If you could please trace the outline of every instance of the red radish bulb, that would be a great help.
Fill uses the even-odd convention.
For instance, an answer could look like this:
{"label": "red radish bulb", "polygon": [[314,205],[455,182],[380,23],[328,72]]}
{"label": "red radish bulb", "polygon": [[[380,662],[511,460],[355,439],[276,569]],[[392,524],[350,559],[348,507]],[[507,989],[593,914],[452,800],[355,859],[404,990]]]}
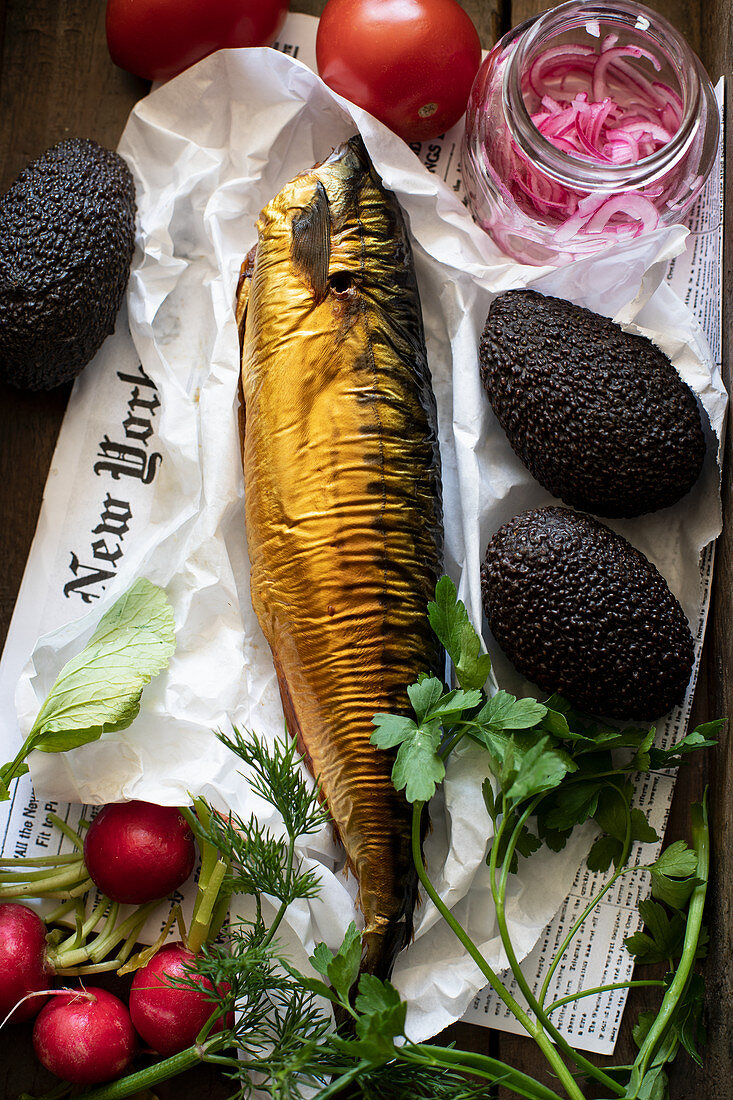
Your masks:
{"label": "red radish bulb", "polygon": [[[132,983],[129,1000],[130,1013],[134,1026],[142,1038],[153,1050],[164,1056],[170,1056],[192,1045],[201,1029],[216,1008],[215,1003],[203,990],[212,990],[212,982],[201,976],[195,976],[195,980],[202,986],[202,992],[173,985],[168,978],[179,979],[193,976],[190,969],[195,957],[180,941],[163,946],[146,966],[137,971]],[[222,1031],[223,1021],[218,1019],[211,1032]]]}
{"label": "red radish bulb", "polygon": [[[23,905],[11,902],[0,903],[0,1024],[11,1011],[27,994],[49,989],[51,982],[51,974],[45,959],[46,931],[44,923],[34,911]],[[29,1019],[39,1011],[45,1001],[43,997],[32,997],[25,1001],[13,1012],[9,1022],[19,1022]]]}
{"label": "red radish bulb", "polygon": [[36,1055],[45,1068],[63,1080],[76,1085],[90,1085],[107,1081],[123,1074],[131,1063],[137,1048],[137,1039],[126,1007],[118,998],[103,989],[91,987],[85,990],[55,994],[38,1015],[33,1031],[33,1044]]}
{"label": "red radish bulb", "polygon": [[99,889],[115,902],[140,904],[167,896],[184,882],[192,872],[196,856],[193,832],[177,807],[166,807],[139,801],[107,805],[101,810],[88,829],[84,844],[84,858],[90,876]]}

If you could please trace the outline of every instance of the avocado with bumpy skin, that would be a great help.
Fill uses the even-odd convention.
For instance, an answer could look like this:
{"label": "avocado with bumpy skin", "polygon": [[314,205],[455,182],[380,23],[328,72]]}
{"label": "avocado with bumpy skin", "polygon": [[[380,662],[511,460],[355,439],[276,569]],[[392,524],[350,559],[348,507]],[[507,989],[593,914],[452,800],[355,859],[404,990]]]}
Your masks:
{"label": "avocado with bumpy skin", "polygon": [[495,413],[517,455],[540,484],[554,496],[575,507],[608,517],[631,517],[672,505],[690,490],[700,474],[706,449],[697,401],[665,355],[649,339],[628,333],[610,320],[564,300],[523,289],[502,293],[492,303],[480,345],[481,376]]}
{"label": "avocado with bumpy skin", "polygon": [[0,380],[31,389],[50,389],[76,376],[113,330],[128,278],[134,245],[135,193],[131,174],[122,157],[88,139],[71,139],[55,145],[26,167],[0,200]]}
{"label": "avocado with bumpy skin", "polygon": [[557,691],[588,713],[621,719],[655,720],[683,700],[693,666],[693,640],[684,612],[655,566],[625,539],[591,517],[565,509],[548,507],[522,512],[499,529],[488,544],[481,575],[483,606],[491,629],[499,645],[520,672],[548,693]]}

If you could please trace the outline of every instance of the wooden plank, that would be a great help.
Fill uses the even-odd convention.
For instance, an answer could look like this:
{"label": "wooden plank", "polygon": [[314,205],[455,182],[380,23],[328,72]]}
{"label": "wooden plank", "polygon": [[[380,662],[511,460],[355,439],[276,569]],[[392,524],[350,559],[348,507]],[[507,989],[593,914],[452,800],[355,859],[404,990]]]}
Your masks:
{"label": "wooden plank", "polygon": [[508,20],[509,2],[500,0],[458,0],[473,20],[484,48],[489,48],[502,35],[509,25]]}
{"label": "wooden plank", "polygon": [[[124,73],[109,62],[104,29],[104,6],[94,0],[9,0],[1,6],[6,18],[0,88],[0,190],[5,190],[28,161],[59,140],[72,136],[91,137],[108,146],[116,145],[132,105],[147,89],[148,83]],[[4,640],[35,528],[47,474],[70,387],[34,394],[0,385],[0,466],[6,474],[0,487],[0,514],[4,515],[3,568],[0,577],[0,647]]]}
{"label": "wooden plank", "polygon": [[34,0],[33,4],[19,0],[7,0],[4,74],[0,91],[0,115],[4,123],[0,137],[0,188],[5,189],[27,162],[52,144],[70,136],[90,137],[108,146],[116,146],[131,106],[147,91],[148,83],[126,73],[111,64],[107,50],[104,23],[104,5],[86,0]]}
{"label": "wooden plank", "polygon": [[[148,85],[112,67],[105,49],[102,0],[0,0],[0,28],[5,10],[4,73],[0,68],[0,187],[6,186],[29,159],[63,136],[91,136],[108,145],[116,144],[129,110]],[[5,521],[0,532],[3,566],[0,578],[0,643],[4,636],[34,529],[53,446],[66,401],[66,389],[50,395],[33,395],[0,388],[0,462],[6,474],[0,489],[0,511]],[[672,1097],[724,1095],[733,1070],[733,1040],[727,1014],[732,992],[733,926],[731,908],[733,896],[732,823],[726,809],[733,793],[733,763],[721,748],[708,769],[712,782],[716,882],[710,910],[713,938],[708,969],[710,1040],[705,1070],[699,1072],[680,1056],[673,1070]],[[733,713],[733,675],[730,652],[733,539],[729,522],[719,547],[711,628],[712,640],[704,658],[697,704],[698,717]],[[712,74],[730,70],[733,54],[731,0],[686,3],[682,0],[657,0],[651,5],[662,11],[699,47]],[[34,1069],[27,1031],[15,1027],[0,1034],[0,1095],[15,1096],[22,1090],[42,1092],[49,1079]],[[476,24],[484,45],[490,45],[504,29],[548,6],[546,1],[510,0],[460,0]],[[465,1025],[457,1025],[446,1035],[469,1048],[500,1055],[527,1070],[547,1077],[532,1043]],[[194,1100],[211,1100],[229,1093],[207,1069],[155,1089],[162,1099],[184,1095]],[[699,767],[680,776],[669,835],[685,835],[690,797],[699,795],[705,776]],[[726,257],[726,376],[730,382],[729,345],[732,256]],[[293,10],[319,14],[325,0],[294,0]],[[632,1017],[628,1012],[619,1051],[632,1052],[629,1033]],[[726,516],[733,515],[730,484],[726,485]],[[730,203],[727,239],[731,239]]]}
{"label": "wooden plank", "polygon": [[[724,1096],[733,1078],[733,1021],[730,1010],[733,999],[733,825],[730,808],[733,803],[733,760],[729,747],[733,714],[733,647],[731,643],[733,612],[733,487],[730,476],[732,457],[730,429],[726,447],[725,469],[728,475],[723,480],[723,532],[718,542],[705,676],[697,695],[707,694],[710,714],[730,719],[718,749],[711,756],[706,777],[710,785],[712,848],[712,884],[707,913],[710,932],[709,958],[705,969],[708,1040],[703,1068],[697,1079],[698,1096]],[[733,89],[729,74],[727,83],[726,206],[724,233],[723,282],[723,377],[730,394],[733,385]],[[701,56],[713,80],[733,70],[733,0],[702,4]],[[691,1089],[678,1095],[694,1095]]]}
{"label": "wooden plank", "polygon": [[4,52],[5,30],[6,5],[5,0],[0,0],[0,82],[2,79],[2,67]]}
{"label": "wooden plank", "polygon": [[[681,31],[695,50],[699,50],[701,35],[701,4],[695,0],[647,0],[646,6],[664,15],[677,29]],[[529,18],[557,5],[548,3],[543,0],[511,0],[511,25],[514,26]],[[714,9],[715,4],[709,4],[710,9]]]}
{"label": "wooden plank", "polygon": [[[729,78],[728,95],[730,107],[730,98],[733,93],[730,86],[730,76],[733,71],[733,0],[717,0],[713,3],[702,1],[700,55],[714,83],[722,75],[727,74]],[[726,301],[729,308],[731,301],[731,286],[729,281],[724,283],[726,290]],[[729,189],[731,185],[729,173],[728,180]],[[726,240],[730,242],[730,237],[726,235]],[[730,157],[730,139],[728,157]],[[730,138],[730,128],[727,132]]]}

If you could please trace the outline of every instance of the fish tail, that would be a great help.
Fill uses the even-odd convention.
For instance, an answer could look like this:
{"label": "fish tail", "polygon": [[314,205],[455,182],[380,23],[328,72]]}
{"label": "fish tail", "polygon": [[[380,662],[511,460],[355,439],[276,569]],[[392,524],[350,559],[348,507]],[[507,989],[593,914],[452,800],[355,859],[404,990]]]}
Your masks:
{"label": "fish tail", "polygon": [[412,873],[405,876],[402,903],[400,915],[390,919],[372,922],[367,921],[362,937],[362,952],[359,975],[363,973],[372,974],[381,980],[388,980],[391,976],[397,955],[410,943],[413,937],[413,914],[418,903],[418,891],[419,885],[416,872],[412,868]]}
{"label": "fish tail", "polygon": [[[412,940],[413,928],[412,913],[417,901],[417,877],[413,875],[414,881],[412,889],[406,893],[405,900],[406,907],[404,916],[400,919],[388,921],[382,929],[366,929],[362,934],[362,953],[358,975],[350,991],[349,1000],[353,1005],[359,989],[359,982],[362,974],[373,975],[383,981],[389,980],[398,954]],[[344,1037],[353,1037],[355,1021],[352,1015],[342,1005],[334,1004],[333,1008],[337,1030]]]}
{"label": "fish tail", "polygon": [[374,975],[383,981],[390,978],[397,955],[408,943],[412,936],[411,920],[409,930],[405,920],[391,922],[384,931],[365,931],[362,936],[362,954],[359,974],[365,973]]}

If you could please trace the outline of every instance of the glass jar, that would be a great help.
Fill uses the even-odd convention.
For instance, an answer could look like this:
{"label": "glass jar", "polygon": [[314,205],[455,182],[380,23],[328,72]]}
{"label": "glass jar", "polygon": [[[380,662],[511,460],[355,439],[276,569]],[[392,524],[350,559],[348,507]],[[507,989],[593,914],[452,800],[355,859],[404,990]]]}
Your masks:
{"label": "glass jar", "polygon": [[618,0],[609,4],[568,2],[520,25],[502,38],[484,60],[473,86],[467,110],[462,162],[469,206],[475,219],[508,255],[527,264],[563,264],[649,230],[680,221],[700,191],[713,164],[718,145],[719,115],[712,86],[698,58],[665,18],[640,5]]}

